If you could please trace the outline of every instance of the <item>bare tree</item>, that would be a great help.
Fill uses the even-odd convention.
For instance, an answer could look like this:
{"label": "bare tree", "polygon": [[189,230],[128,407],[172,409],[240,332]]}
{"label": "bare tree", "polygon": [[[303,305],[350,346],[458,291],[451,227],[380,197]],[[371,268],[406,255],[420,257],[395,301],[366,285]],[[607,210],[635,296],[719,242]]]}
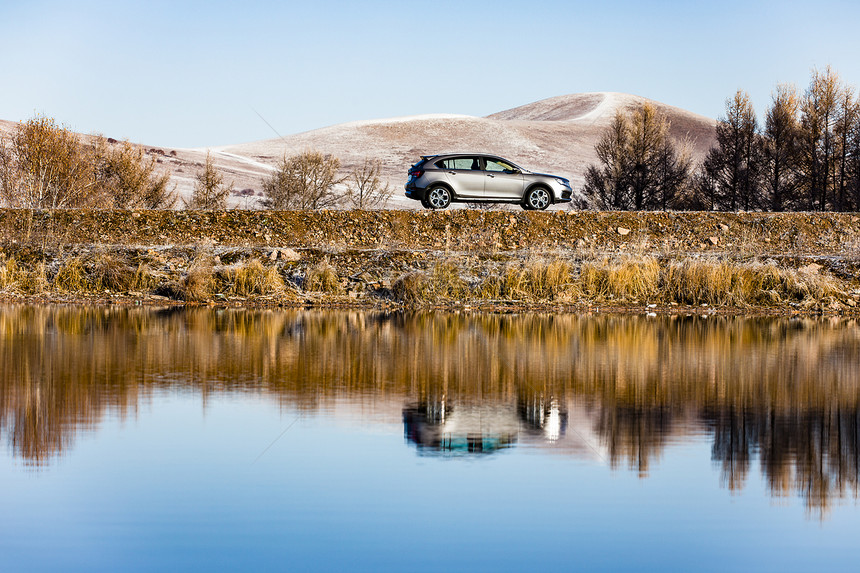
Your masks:
{"label": "bare tree", "polygon": [[794,203],[797,183],[798,140],[800,133],[798,120],[799,100],[794,85],[783,84],[778,86],[772,96],[772,103],[766,114],[763,138],[765,181],[769,197],[769,208],[773,211],[781,211]]}
{"label": "bare tree", "polygon": [[824,211],[832,207],[836,166],[835,161],[835,144],[837,140],[835,128],[839,113],[839,106],[843,89],[837,73],[828,66],[823,73],[813,69],[811,83],[802,101],[801,128],[801,151],[802,183],[807,209]]}
{"label": "bare tree", "polygon": [[266,205],[274,209],[321,209],[335,206],[338,202],[338,198],[334,192],[334,186],[343,181],[337,177],[340,163],[338,158],[315,151],[306,151],[288,158],[284,156],[273,175],[263,183],[263,191],[266,197]]}
{"label": "bare tree", "polygon": [[380,179],[381,167],[381,161],[365,158],[362,164],[353,170],[347,178],[347,185],[348,189],[347,200],[356,209],[370,209],[384,207],[392,195],[392,190],[388,182],[384,182]]}
{"label": "bare tree", "polygon": [[621,111],[617,111],[610,126],[604,133],[595,148],[601,166],[593,165],[589,166],[586,171],[584,193],[595,207],[603,209],[624,209],[629,208],[629,166],[626,157],[626,145],[629,138],[629,124],[627,118]]}
{"label": "bare tree", "polygon": [[691,166],[690,154],[684,145],[680,146],[668,136],[669,123],[651,103],[645,103],[627,116],[619,111],[595,148],[600,164],[589,166],[586,172],[584,193],[595,207],[610,209],[665,209],[674,208],[689,185]]}
{"label": "bare tree", "polygon": [[761,161],[762,152],[756,117],[749,95],[742,90],[738,90],[733,98],[726,100],[726,116],[720,119],[716,127],[717,145],[710,150],[704,161],[704,168],[708,173],[708,179],[716,184],[712,187],[715,193],[713,201],[718,208],[733,211],[741,209],[750,210],[761,207],[762,197],[760,185]]}
{"label": "bare tree", "polygon": [[226,208],[226,200],[234,188],[232,183],[225,185],[221,174],[215,167],[212,161],[210,153],[207,151],[206,161],[203,170],[197,174],[195,185],[190,201],[185,202],[186,208],[201,210],[217,210]]}

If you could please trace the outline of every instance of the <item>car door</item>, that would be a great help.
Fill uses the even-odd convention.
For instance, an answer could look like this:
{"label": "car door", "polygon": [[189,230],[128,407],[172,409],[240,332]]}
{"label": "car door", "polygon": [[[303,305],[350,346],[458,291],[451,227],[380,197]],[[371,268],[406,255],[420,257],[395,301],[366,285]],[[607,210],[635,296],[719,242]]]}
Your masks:
{"label": "car door", "polygon": [[523,197],[524,185],[524,178],[520,170],[513,165],[501,159],[492,157],[485,157],[485,175],[484,198],[489,199],[495,199],[508,201],[519,200]]}
{"label": "car door", "polygon": [[476,156],[463,156],[446,159],[441,162],[446,174],[446,177],[458,198],[481,198],[484,194],[485,177],[480,158]]}

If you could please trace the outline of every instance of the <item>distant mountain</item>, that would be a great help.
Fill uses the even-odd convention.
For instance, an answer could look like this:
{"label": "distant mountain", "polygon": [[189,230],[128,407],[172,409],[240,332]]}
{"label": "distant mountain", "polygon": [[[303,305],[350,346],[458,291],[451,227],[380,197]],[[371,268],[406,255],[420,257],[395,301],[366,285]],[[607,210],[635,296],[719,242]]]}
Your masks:
{"label": "distant mountain", "polygon": [[[210,148],[214,161],[225,173],[225,179],[235,181],[237,192],[231,202],[238,206],[252,206],[258,200],[262,180],[282,157],[313,148],[339,157],[346,171],[360,164],[365,157],[382,160],[385,176],[396,190],[392,206],[416,207],[418,203],[405,199],[402,190],[408,168],[422,155],[444,152],[485,152],[503,156],[529,169],[570,177],[576,191],[581,188],[587,166],[596,161],[594,146],[618,110],[630,110],[649,100],[671,121],[671,135],[680,140],[688,139],[695,156],[700,159],[715,142],[714,120],[685,110],[629,94],[604,92],[558,96],[496,113],[483,118],[463,115],[428,115],[350,122],[275,139]],[[148,148],[164,168],[171,168],[180,194],[189,195],[193,186],[193,175],[205,159],[206,149]]]}

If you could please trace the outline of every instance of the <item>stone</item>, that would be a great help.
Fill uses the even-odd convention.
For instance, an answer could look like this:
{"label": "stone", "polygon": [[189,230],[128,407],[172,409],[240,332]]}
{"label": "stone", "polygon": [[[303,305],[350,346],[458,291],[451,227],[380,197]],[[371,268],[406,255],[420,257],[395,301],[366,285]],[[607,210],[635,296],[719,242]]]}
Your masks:
{"label": "stone", "polygon": [[273,250],[269,255],[269,259],[272,261],[278,260],[277,259],[280,253],[276,250]]}
{"label": "stone", "polygon": [[619,235],[624,236],[628,235],[630,233],[630,229],[629,229],[622,227],[618,227],[617,226],[616,231]]}
{"label": "stone", "polygon": [[719,229],[723,232],[728,232],[729,228],[729,226],[725,224],[721,223],[719,225]]}
{"label": "stone", "polygon": [[289,248],[285,249],[280,249],[280,256],[282,260],[295,262],[301,259],[301,255],[293,249]]}
{"label": "stone", "polygon": [[812,274],[817,274],[824,267],[816,263],[811,263],[807,265],[799,268],[798,270],[805,273]]}
{"label": "stone", "polygon": [[719,238],[716,236],[712,236],[707,240],[713,245],[717,245],[719,242]]}

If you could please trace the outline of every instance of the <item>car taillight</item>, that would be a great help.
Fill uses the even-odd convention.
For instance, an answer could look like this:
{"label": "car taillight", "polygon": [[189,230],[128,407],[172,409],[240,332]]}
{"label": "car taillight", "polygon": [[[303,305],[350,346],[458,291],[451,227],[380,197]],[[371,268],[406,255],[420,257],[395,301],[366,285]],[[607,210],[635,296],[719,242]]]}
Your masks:
{"label": "car taillight", "polygon": [[413,170],[409,172],[410,175],[416,178],[418,178],[422,176],[423,174],[423,170]]}

